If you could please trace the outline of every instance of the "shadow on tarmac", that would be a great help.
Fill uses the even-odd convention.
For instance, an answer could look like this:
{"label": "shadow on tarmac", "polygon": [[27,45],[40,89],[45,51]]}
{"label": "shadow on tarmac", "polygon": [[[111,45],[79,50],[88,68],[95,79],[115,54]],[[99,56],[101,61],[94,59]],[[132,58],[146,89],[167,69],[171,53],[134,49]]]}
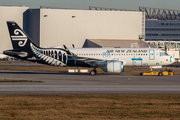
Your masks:
{"label": "shadow on tarmac", "polygon": [[[25,72],[19,71],[0,71],[0,74],[33,74],[31,75],[36,74],[41,74],[56,75],[86,75],[91,76],[90,73],[64,73],[50,72],[43,72],[29,71],[23,71]],[[94,76],[100,76],[104,75],[102,76],[107,75],[109,76],[114,75],[118,75],[125,76],[125,74],[116,74],[102,73],[98,73]],[[133,76],[141,76],[139,75],[130,75]]]}

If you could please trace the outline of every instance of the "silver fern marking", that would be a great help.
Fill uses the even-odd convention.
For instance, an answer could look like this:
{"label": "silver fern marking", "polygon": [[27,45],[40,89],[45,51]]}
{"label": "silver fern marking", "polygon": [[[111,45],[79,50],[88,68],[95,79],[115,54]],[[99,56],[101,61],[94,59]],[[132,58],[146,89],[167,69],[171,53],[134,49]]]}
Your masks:
{"label": "silver fern marking", "polygon": [[[56,66],[66,66],[66,64],[65,64],[61,61],[52,57],[46,56],[48,55],[43,54],[43,51],[35,46],[31,43],[30,44],[31,48],[33,52],[36,56],[36,58],[39,58],[45,62],[45,63],[50,64]],[[48,49],[47,50],[48,52]],[[59,50],[58,51],[59,53]]]}

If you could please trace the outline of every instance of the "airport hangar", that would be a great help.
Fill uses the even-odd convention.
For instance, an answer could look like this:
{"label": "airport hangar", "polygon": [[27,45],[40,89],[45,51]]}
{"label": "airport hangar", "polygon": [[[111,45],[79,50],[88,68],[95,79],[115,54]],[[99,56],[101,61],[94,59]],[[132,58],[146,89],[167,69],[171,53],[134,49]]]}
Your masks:
{"label": "airport hangar", "polygon": [[145,45],[143,36],[145,35],[145,16],[144,12],[138,11],[123,11],[125,10],[117,11],[107,11],[87,10],[65,9],[53,8],[45,7],[41,7],[37,9],[31,9],[27,7],[0,6],[0,32],[3,33],[0,37],[0,53],[8,49],[12,49],[12,47],[6,22],[7,21],[16,21],[25,31],[35,43],[41,47],[63,46],[63,44],[71,48],[73,43],[77,48],[86,47],[133,47],[134,43],[138,43],[134,46],[142,47]]}
{"label": "airport hangar", "polygon": [[[173,56],[176,60],[180,62],[180,21],[180,10],[165,9],[157,8],[143,7],[139,7],[139,11],[145,12],[145,42],[149,44],[151,46],[153,46],[157,48],[164,49],[169,55]],[[111,8],[98,7],[94,7],[90,6],[89,9],[92,10],[114,11],[121,11],[121,9]]]}

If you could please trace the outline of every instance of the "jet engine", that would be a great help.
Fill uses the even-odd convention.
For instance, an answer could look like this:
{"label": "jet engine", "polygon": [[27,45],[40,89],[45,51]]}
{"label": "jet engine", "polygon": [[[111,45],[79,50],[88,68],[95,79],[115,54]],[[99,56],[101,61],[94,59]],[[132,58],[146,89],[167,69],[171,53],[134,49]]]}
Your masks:
{"label": "jet engine", "polygon": [[123,62],[121,61],[107,61],[106,66],[107,67],[103,67],[102,70],[109,73],[122,73],[124,71],[123,66]]}

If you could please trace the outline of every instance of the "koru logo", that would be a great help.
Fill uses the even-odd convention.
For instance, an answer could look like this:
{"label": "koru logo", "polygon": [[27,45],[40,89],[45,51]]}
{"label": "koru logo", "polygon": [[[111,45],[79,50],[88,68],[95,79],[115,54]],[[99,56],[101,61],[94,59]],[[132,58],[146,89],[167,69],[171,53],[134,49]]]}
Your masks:
{"label": "koru logo", "polygon": [[[27,40],[27,36],[19,29],[15,29],[14,32],[15,36],[11,36],[12,40],[15,41],[19,41],[18,44],[21,48],[22,47],[26,44]],[[23,35],[18,35],[21,33]]]}

